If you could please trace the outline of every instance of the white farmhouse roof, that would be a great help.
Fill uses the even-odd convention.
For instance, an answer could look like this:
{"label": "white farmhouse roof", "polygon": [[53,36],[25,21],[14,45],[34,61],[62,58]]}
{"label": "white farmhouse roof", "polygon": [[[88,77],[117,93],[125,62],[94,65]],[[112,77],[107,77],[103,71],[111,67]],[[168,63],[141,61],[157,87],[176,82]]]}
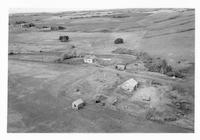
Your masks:
{"label": "white farmhouse roof", "polygon": [[83,58],[88,59],[95,59],[97,57],[93,55],[87,55]]}

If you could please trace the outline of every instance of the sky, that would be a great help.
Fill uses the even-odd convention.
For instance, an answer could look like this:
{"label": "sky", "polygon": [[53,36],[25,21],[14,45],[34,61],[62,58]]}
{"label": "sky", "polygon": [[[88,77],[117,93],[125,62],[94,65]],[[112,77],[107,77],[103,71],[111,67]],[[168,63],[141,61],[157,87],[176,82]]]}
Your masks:
{"label": "sky", "polygon": [[45,12],[60,12],[65,11],[78,10],[76,9],[66,9],[58,8],[60,9],[56,8],[11,8],[13,9],[9,9],[9,13],[30,13]]}
{"label": "sky", "polygon": [[89,10],[99,10],[110,9],[114,9],[112,8],[10,8],[9,11],[9,13],[13,14],[14,13],[32,13],[49,12],[53,13],[58,12],[70,11],[74,11]]}

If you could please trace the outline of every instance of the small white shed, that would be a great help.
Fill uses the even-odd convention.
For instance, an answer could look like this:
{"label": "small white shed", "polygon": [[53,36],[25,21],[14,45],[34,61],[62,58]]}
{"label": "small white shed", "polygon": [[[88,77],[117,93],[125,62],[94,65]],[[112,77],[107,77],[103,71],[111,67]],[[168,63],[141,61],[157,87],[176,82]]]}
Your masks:
{"label": "small white shed", "polygon": [[138,82],[132,78],[128,80],[121,85],[121,88],[124,90],[131,92],[132,92],[134,89],[135,91],[138,86]]}
{"label": "small white shed", "polygon": [[75,101],[72,103],[72,109],[77,110],[78,110],[84,106],[85,104],[85,102],[81,99],[79,99]]}

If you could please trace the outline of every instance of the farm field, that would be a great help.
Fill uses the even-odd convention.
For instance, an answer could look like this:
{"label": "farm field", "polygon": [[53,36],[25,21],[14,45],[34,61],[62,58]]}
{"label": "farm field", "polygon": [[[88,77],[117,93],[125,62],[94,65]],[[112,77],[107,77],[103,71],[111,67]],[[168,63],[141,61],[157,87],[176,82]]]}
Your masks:
{"label": "farm field", "polygon": [[[35,13],[13,14],[9,14],[9,35],[8,58],[8,118],[7,131],[10,133],[43,133],[47,132],[52,133],[115,133],[119,132],[128,133],[192,133],[194,132],[194,76],[195,58],[194,54],[195,48],[194,44],[195,36],[195,11],[192,9],[121,9],[117,10],[81,11],[72,11],[57,13]],[[120,86],[129,79],[133,79],[138,82],[137,88],[130,92],[125,91]],[[85,106],[77,111],[72,108],[72,102],[80,98],[85,101]],[[89,56],[95,59],[90,63],[84,60]],[[95,102],[97,95],[103,97],[99,103]],[[70,38],[66,41],[58,38],[62,36],[67,36]],[[122,43],[114,43],[117,38],[123,39]],[[123,67],[120,69],[117,68],[118,65]]]}

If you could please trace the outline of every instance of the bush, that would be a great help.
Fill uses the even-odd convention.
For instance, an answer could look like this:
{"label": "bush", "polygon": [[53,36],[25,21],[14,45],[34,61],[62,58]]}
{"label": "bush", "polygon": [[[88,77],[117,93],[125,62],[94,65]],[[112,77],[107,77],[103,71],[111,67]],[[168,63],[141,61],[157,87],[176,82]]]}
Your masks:
{"label": "bush", "polygon": [[47,26],[42,26],[42,28],[50,28]]}
{"label": "bush", "polygon": [[15,24],[23,24],[28,22],[22,21],[16,21]]}
{"label": "bush", "polygon": [[184,78],[184,71],[180,70],[179,71],[172,68],[172,66],[168,64],[166,60],[165,59],[157,58],[153,58],[146,53],[144,52],[139,52],[135,50],[132,50],[124,48],[118,48],[114,50],[113,49],[112,53],[121,54],[127,54],[137,56],[138,61],[139,60],[142,60],[144,64],[144,65],[148,70],[148,71],[161,73],[171,77],[174,76],[180,78]]}
{"label": "bush", "polygon": [[146,115],[146,119],[148,120],[157,122],[162,123],[163,122],[163,118],[161,117],[159,112],[156,111],[156,108],[151,108],[147,111]]}
{"label": "bush", "polygon": [[121,54],[127,54],[132,55],[136,55],[136,51],[134,50],[132,50],[124,48],[118,48],[114,50],[113,49],[112,53]]}
{"label": "bush", "polygon": [[162,59],[153,59],[145,58],[149,61],[145,64],[145,67],[147,67],[149,71],[153,72],[157,72],[168,75],[172,75],[174,74],[173,71],[172,67],[169,65],[167,63],[165,59],[161,60]]}
{"label": "bush", "polygon": [[54,31],[58,30],[58,27],[51,26],[51,30]]}
{"label": "bush", "polygon": [[22,26],[22,27],[27,28],[35,27],[35,24],[31,23],[27,23]]}
{"label": "bush", "polygon": [[52,31],[63,30],[66,28],[62,26],[51,26],[51,29]]}
{"label": "bush", "polygon": [[75,50],[71,50],[69,51],[68,51],[64,53],[61,55],[61,59],[62,61],[66,59],[75,58],[76,56],[76,51]]}
{"label": "bush", "polygon": [[65,28],[66,27],[58,26],[58,30],[64,30]]}
{"label": "bush", "polygon": [[29,27],[35,27],[35,24],[31,23],[29,23]]}
{"label": "bush", "polygon": [[183,73],[179,71],[173,70],[174,71],[167,72],[166,75],[172,77],[174,76],[178,78],[184,78],[185,77]]}
{"label": "bush", "polygon": [[113,42],[116,44],[120,44],[124,43],[123,39],[122,38],[118,38]]}
{"label": "bush", "polygon": [[[79,57],[80,58],[86,55],[85,53],[80,51],[81,50],[78,50],[75,48],[72,47],[70,48],[63,53],[61,55],[59,59],[55,60],[55,62],[62,62],[67,59],[76,58],[77,58],[76,60],[79,61],[78,59]],[[74,63],[73,61],[72,63]]]}
{"label": "bush", "polygon": [[12,52],[9,52],[8,55],[14,55],[16,53]]}
{"label": "bush", "polygon": [[117,15],[113,15],[112,18],[126,18],[131,16],[123,14],[119,14]]}

